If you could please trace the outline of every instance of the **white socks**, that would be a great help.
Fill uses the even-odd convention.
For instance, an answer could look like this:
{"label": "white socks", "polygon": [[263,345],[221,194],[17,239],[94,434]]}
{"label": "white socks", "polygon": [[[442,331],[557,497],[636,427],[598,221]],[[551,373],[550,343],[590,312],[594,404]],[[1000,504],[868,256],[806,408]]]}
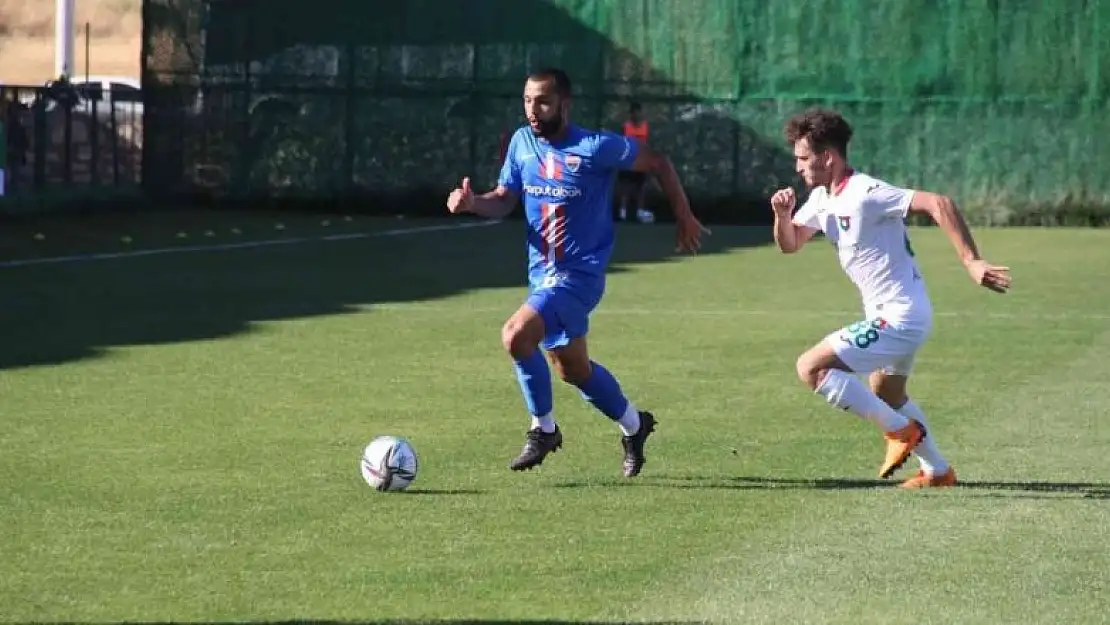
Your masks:
{"label": "white socks", "polygon": [[822,396],[831,404],[839,408],[850,411],[865,419],[874,423],[885,432],[895,432],[909,425],[907,417],[892,408],[877,396],[854,375],[840,370],[833,369],[828,371],[823,381],[816,389],[816,393]]}
{"label": "white socks", "polygon": [[897,410],[902,414],[919,422],[925,427],[927,434],[914,451],[914,456],[918,459],[922,471],[931,476],[941,475],[948,471],[950,466],[946,459],[942,456],[936,444],[935,439],[922,410],[910,400]]}
{"label": "white socks", "polygon": [[625,413],[617,422],[624,436],[631,436],[637,433],[641,425],[639,411],[633,403],[629,400]]}
{"label": "white socks", "polygon": [[[640,421],[639,411],[634,404],[630,401],[623,416],[617,422],[623,435],[628,436],[634,435],[639,430],[641,422]],[[551,413],[541,417],[531,416],[531,429],[539,428],[545,433],[553,433],[556,429],[556,423]]]}
{"label": "white socks", "polygon": [[539,428],[545,433],[553,433],[556,429],[556,423],[551,413],[550,413],[541,417],[532,416],[532,429]]}

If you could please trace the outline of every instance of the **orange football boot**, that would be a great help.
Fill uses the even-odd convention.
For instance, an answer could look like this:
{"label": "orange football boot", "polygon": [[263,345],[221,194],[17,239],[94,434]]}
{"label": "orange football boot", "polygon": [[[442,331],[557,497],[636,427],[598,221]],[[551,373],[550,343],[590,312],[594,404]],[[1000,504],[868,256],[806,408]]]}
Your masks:
{"label": "orange football boot", "polygon": [[918,422],[911,419],[909,425],[899,430],[885,434],[886,444],[886,453],[884,462],[879,471],[879,478],[887,479],[904,464],[914,449],[921,441],[926,434],[924,427]]}
{"label": "orange football boot", "polygon": [[908,479],[899,486],[905,489],[917,489],[955,486],[957,483],[957,478],[954,469],[950,467],[944,474],[930,476],[920,469],[914,477]]}

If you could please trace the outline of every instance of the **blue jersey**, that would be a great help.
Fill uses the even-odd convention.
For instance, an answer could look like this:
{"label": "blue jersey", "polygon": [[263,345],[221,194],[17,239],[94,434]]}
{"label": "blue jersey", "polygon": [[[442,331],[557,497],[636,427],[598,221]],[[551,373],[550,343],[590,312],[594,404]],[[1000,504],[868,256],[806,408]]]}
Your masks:
{"label": "blue jersey", "polygon": [[529,259],[529,282],[535,288],[549,277],[571,274],[602,278],[615,243],[611,204],[617,170],[630,169],[640,150],[636,142],[618,134],[606,131],[593,131],[570,124],[566,137],[554,144],[534,136],[528,126],[518,129],[511,138],[498,183],[522,198],[527,222],[527,244]]}

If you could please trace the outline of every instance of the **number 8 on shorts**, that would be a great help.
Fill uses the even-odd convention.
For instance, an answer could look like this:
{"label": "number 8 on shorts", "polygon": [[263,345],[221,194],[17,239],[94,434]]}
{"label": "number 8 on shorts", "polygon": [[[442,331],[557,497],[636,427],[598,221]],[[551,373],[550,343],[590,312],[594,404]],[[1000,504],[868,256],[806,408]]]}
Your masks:
{"label": "number 8 on shorts", "polygon": [[880,336],[879,332],[887,327],[887,322],[881,318],[877,318],[869,321],[862,321],[851,324],[845,329],[850,338],[849,340],[857,347],[864,350],[877,341]]}
{"label": "number 8 on shorts", "polygon": [[839,359],[853,371],[866,373],[880,369],[893,374],[908,375],[912,367],[915,354],[929,334],[929,326],[919,324],[901,324],[893,325],[883,318],[875,318],[854,323],[828,335],[826,339]]}

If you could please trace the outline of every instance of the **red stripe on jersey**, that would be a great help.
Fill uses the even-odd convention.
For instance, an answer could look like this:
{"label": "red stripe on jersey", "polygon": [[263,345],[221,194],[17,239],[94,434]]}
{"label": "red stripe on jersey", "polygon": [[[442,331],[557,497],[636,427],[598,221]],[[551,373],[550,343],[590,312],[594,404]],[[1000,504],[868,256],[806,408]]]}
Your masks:
{"label": "red stripe on jersey", "polygon": [[554,205],[545,203],[540,205],[541,211],[540,233],[541,239],[541,253],[548,264],[562,261],[565,257],[567,234],[566,206],[560,204]]}
{"label": "red stripe on jersey", "polygon": [[541,175],[545,178],[551,180],[560,180],[562,177],[562,171],[563,167],[562,163],[556,156],[554,152],[548,152],[545,156],[543,163],[541,165]]}
{"label": "red stripe on jersey", "polygon": [[551,220],[552,206],[546,203],[540,203],[541,218],[540,223],[541,253],[546,261],[549,257],[549,232],[551,225]]}
{"label": "red stripe on jersey", "polygon": [[561,262],[564,258],[566,249],[567,231],[566,209],[565,205],[557,205],[553,207],[553,216],[551,222],[551,244],[554,249],[553,257],[555,262]]}

